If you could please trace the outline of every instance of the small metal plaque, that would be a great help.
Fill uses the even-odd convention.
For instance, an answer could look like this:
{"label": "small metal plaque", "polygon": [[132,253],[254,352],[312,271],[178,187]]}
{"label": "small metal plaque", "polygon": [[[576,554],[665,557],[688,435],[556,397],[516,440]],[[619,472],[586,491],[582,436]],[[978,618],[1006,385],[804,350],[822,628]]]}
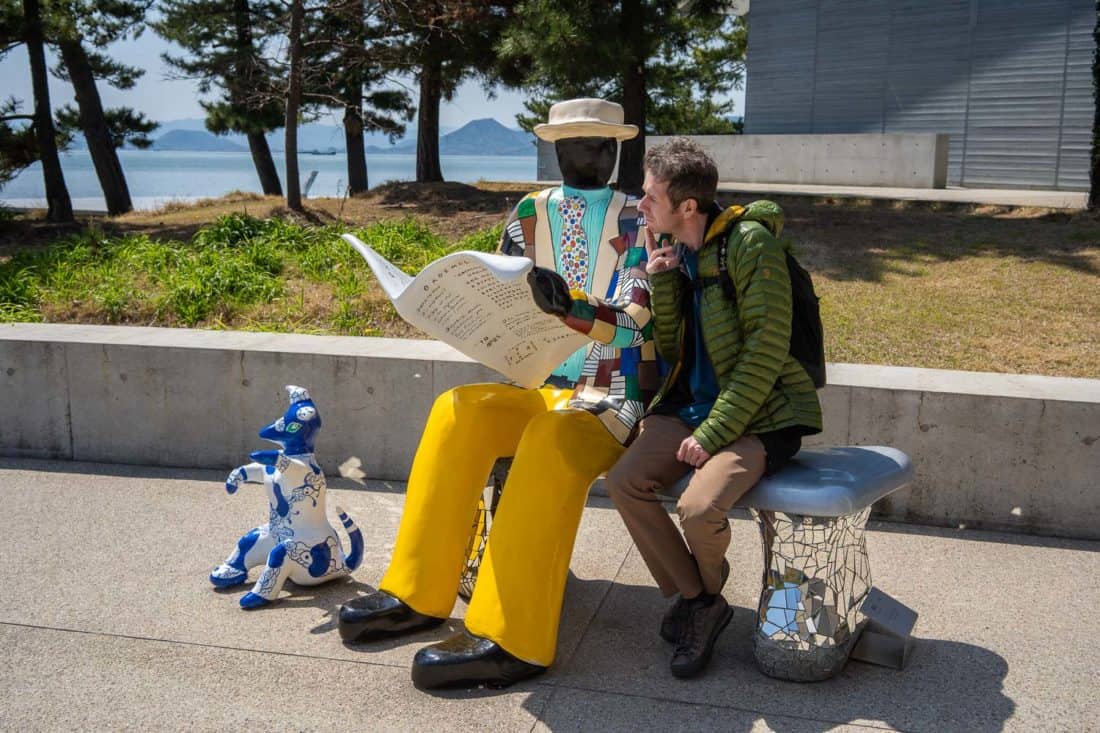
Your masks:
{"label": "small metal plaque", "polygon": [[904,668],[912,646],[912,631],[919,616],[916,612],[873,586],[862,603],[861,612],[868,619],[858,642],[850,655],[853,659],[898,669]]}

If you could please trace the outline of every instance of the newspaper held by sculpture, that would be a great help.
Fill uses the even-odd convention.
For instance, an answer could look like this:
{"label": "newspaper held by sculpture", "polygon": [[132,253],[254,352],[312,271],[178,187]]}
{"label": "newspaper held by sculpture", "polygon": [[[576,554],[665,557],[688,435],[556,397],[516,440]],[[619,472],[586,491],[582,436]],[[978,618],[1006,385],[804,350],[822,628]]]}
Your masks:
{"label": "newspaper held by sculpture", "polygon": [[540,387],[552,371],[574,352],[589,342],[588,337],[569,328],[559,319],[540,310],[534,301],[525,277],[534,265],[529,258],[464,251],[449,254],[429,264],[415,277],[409,276],[353,235],[344,234],[342,238],[361,254],[402,318],[430,336],[448,344],[467,356],[499,372],[524,388]]}

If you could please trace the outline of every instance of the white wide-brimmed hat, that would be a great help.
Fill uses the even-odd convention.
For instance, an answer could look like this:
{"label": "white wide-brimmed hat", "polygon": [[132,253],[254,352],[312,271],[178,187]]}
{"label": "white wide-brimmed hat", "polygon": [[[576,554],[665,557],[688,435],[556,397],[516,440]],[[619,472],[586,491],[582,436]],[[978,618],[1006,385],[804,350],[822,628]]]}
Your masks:
{"label": "white wide-brimmed hat", "polygon": [[536,125],[533,130],[536,136],[551,143],[566,138],[589,137],[604,137],[624,141],[635,137],[638,133],[638,126],[631,124],[623,124],[624,114],[622,105],[595,98],[584,98],[564,101],[555,104],[550,108],[548,123]]}

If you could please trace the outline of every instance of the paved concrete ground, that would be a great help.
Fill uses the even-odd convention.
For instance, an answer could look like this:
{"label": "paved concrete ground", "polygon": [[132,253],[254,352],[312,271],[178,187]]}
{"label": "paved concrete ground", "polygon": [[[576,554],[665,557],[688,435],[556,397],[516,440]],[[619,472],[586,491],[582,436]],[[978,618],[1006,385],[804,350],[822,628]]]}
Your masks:
{"label": "paved concrete ground", "polygon": [[721,181],[718,189],[725,194],[744,194],[749,193],[818,196],[943,202],[1074,209],[1085,209],[1088,194],[1084,192],[1016,189],[986,189],[951,187],[940,189],[797,184],[790,183],[774,184],[728,181]]}
{"label": "paved concrete ground", "polygon": [[339,603],[377,584],[391,552],[403,501],[401,484],[333,482],[329,508],[338,500],[362,527],[366,541],[365,561],[354,579],[306,590],[290,586],[276,606],[250,613],[237,608],[242,590],[215,592],[205,576],[229,551],[240,534],[267,517],[259,487],[246,486],[233,497],[223,492],[221,472],[0,459],[0,497],[8,514],[0,550],[8,560],[0,566],[0,730],[224,730],[250,727],[266,730],[749,730],[816,731],[879,728],[921,731],[1100,730],[1095,674],[1100,664],[1094,629],[1100,604],[1100,543],[875,524],[868,539],[876,584],[921,612],[912,660],[906,671],[896,671],[853,662],[831,682],[803,685],[768,680],[754,668],[749,645],[761,559],[754,525],[735,519],[728,598],[737,610],[705,677],[678,681],[667,673],[669,649],[655,634],[663,603],[608,499],[593,497],[584,515],[567,590],[557,663],[550,673],[509,689],[425,694],[412,688],[407,669],[415,650],[460,628],[464,607],[459,602],[447,626],[407,639],[363,647],[342,645],[334,625]]}

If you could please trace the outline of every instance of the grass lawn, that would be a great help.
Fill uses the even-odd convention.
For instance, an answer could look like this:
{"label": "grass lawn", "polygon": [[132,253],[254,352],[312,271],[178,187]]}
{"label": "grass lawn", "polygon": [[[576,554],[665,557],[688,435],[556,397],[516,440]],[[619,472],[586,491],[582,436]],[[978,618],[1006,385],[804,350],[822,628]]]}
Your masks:
{"label": "grass lawn", "polygon": [[[310,200],[306,218],[288,216],[278,199],[242,194],[206,202],[117,217],[85,216],[76,229],[58,229],[30,215],[0,215],[0,320],[128,324],[414,337],[421,336],[398,318],[359,257],[336,236],[350,229],[410,273],[452,249],[493,249],[506,213],[525,191],[514,184],[448,185],[388,184],[362,198]],[[814,278],[822,301],[829,361],[1087,377],[1100,377],[1100,216],[1035,209],[778,196],[787,216],[784,234]]]}

